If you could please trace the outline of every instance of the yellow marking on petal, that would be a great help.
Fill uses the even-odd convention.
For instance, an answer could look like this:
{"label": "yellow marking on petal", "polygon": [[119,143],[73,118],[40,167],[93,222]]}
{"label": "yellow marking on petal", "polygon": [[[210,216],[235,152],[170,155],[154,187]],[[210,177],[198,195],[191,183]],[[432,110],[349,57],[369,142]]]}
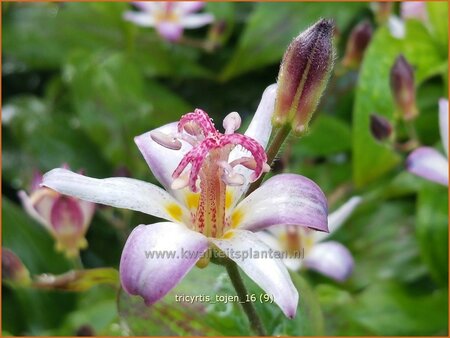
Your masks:
{"label": "yellow marking on petal", "polygon": [[235,210],[232,214],[231,217],[231,226],[232,228],[236,228],[241,222],[244,216],[243,212],[239,210]]}
{"label": "yellow marking on petal", "polygon": [[225,239],[230,239],[234,237],[234,232],[232,231],[227,231],[223,236],[222,238]]}
{"label": "yellow marking on petal", "polygon": [[232,192],[230,191],[226,191],[226,197],[225,204],[225,208],[228,209],[230,208],[233,201],[233,197],[234,197]]}
{"label": "yellow marking on petal", "polygon": [[181,221],[183,212],[182,213],[182,209],[177,204],[173,203],[170,204],[166,206],[166,210],[171,217],[175,220],[177,221]]}
{"label": "yellow marking on petal", "polygon": [[197,209],[199,204],[200,194],[196,193],[188,192],[186,195],[186,205],[187,205],[189,209]]}

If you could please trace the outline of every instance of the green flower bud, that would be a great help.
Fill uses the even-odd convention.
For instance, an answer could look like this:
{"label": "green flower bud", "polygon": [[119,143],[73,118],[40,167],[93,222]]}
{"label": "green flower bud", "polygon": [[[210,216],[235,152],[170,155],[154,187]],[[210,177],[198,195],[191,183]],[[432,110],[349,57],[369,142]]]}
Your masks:
{"label": "green flower bud", "polygon": [[289,46],[283,58],[278,77],[278,85],[273,122],[274,126],[279,126],[291,124],[293,130],[296,134],[301,135],[307,131],[309,122],[317,106],[330,76],[333,65],[335,52],[332,41],[334,29],[334,23],[330,20],[322,19],[299,35]]}

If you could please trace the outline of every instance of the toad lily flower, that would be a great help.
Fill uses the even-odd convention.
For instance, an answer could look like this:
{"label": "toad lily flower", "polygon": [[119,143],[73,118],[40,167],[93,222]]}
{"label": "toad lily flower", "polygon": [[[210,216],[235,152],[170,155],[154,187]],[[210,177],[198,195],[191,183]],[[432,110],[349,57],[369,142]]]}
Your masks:
{"label": "toad lily flower", "polygon": [[130,294],[142,296],[148,306],[153,304],[169,292],[195,265],[205,266],[203,255],[210,249],[220,250],[239,265],[246,274],[258,284],[266,293],[271,294],[286,316],[291,317],[295,316],[298,300],[298,294],[283,263],[275,259],[251,257],[244,259],[231,253],[250,251],[266,252],[271,250],[253,232],[284,223],[299,225],[327,232],[327,205],[325,195],[314,182],[300,175],[288,174],[274,176],[240,202],[250,183],[268,169],[264,148],[267,144],[271,131],[271,116],[273,112],[276,86],[272,84],[264,93],[256,113],[245,135],[234,132],[240,127],[240,116],[236,113],[230,113],[224,121],[225,134],[218,132],[207,114],[199,109],[182,117],[179,122],[166,125],[135,138],[136,143],[154,175],[166,190],[151,184],[128,178],[93,179],[61,169],[55,169],[45,175],[44,185],[60,192],[98,203],[140,211],[170,221],[137,226],[129,236],[122,253],[120,268],[122,286]]}
{"label": "toad lily flower", "polygon": [[40,186],[43,176],[39,173],[35,173],[32,183],[31,191],[29,196],[25,191],[20,191],[18,195],[26,212],[33,218],[48,230],[56,242],[56,250],[64,252],[68,258],[73,258],[79,254],[79,250],[87,247],[87,243],[85,235],[93,216],[95,209],[95,204],[77,199],[72,197],[64,196],[50,189]]}
{"label": "toad lily flower", "polygon": [[184,28],[192,29],[201,27],[214,21],[214,16],[208,13],[192,14],[204,6],[203,2],[194,1],[178,2],[167,1],[167,2],[140,1],[132,3],[141,10],[140,12],[128,11],[124,14],[124,19],[132,22],[139,26],[148,27],[155,27],[158,32],[162,37],[171,42],[176,42],[181,38]]}
{"label": "toad lily flower", "polygon": [[354,262],[350,252],[346,247],[335,241],[324,241],[328,236],[334,232],[346,221],[353,211],[361,202],[362,198],[357,196],[350,199],[338,209],[329,215],[328,219],[329,233],[318,232],[313,230],[301,227],[289,225],[283,225],[272,227],[265,231],[258,232],[257,235],[269,246],[274,250],[278,252],[287,253],[288,257],[283,260],[286,266],[295,272],[304,266],[323,274],[338,281],[343,281],[348,278],[353,270]]}
{"label": "toad lily flower", "polygon": [[406,167],[409,172],[422,177],[426,179],[443,185],[448,187],[448,144],[449,140],[448,133],[448,116],[449,114],[448,99],[439,99],[439,120],[441,140],[447,157],[443,156],[440,152],[431,147],[420,147],[413,151],[408,157],[406,163]]}

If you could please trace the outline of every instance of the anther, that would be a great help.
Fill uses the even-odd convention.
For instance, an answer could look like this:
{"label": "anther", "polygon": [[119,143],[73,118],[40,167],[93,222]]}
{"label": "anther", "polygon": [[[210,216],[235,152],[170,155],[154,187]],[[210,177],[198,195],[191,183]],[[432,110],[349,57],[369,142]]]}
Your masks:
{"label": "anther", "polygon": [[182,174],[178,177],[173,180],[171,184],[171,188],[174,190],[177,190],[182,189],[188,186],[189,185],[189,181],[190,171],[186,171],[186,172]]}
{"label": "anther", "polygon": [[236,112],[231,112],[231,113],[227,115],[223,121],[223,126],[225,130],[225,134],[233,134],[240,127],[241,123],[241,119],[240,115]]}
{"label": "anther", "polygon": [[163,133],[159,131],[152,131],[150,135],[153,141],[154,141],[160,145],[169,149],[176,150],[180,150],[182,146],[182,143],[177,139],[169,135]]}

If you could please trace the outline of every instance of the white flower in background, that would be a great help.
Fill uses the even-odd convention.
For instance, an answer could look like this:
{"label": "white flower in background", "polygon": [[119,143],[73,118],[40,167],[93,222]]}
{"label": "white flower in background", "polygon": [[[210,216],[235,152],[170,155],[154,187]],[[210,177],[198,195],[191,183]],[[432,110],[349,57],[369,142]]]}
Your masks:
{"label": "white flower in background", "polygon": [[140,11],[127,11],[124,15],[124,19],[143,27],[155,27],[159,34],[165,39],[171,42],[177,42],[182,36],[184,29],[193,29],[201,27],[214,22],[214,15],[207,13],[193,13],[203,8],[204,3],[197,1],[175,2],[153,2],[141,1],[143,2],[132,2]]}
{"label": "white flower in background", "polygon": [[361,197],[357,196],[350,199],[338,209],[328,216],[328,221],[329,233],[319,232],[306,228],[293,225],[282,225],[269,228],[265,231],[256,233],[269,247],[276,251],[287,253],[289,257],[283,259],[286,266],[291,270],[296,271],[303,267],[309,268],[338,281],[342,281],[348,278],[353,271],[354,263],[353,257],[347,248],[341,244],[335,241],[324,241],[343,224],[347,220],[354,210],[362,201]]}
{"label": "white flower in background", "polygon": [[441,140],[445,151],[446,156],[443,155],[435,149],[431,147],[420,147],[413,151],[408,157],[406,163],[406,167],[409,172],[422,177],[426,179],[443,185],[448,187],[448,144],[449,140],[448,133],[448,117],[449,113],[448,100],[443,98],[439,100],[439,120]]}
{"label": "white flower in background", "polygon": [[406,30],[405,21],[410,19],[414,19],[422,21],[426,25],[428,21],[428,16],[425,2],[417,2],[408,1],[404,2],[400,2],[400,17],[393,15],[389,16],[388,25],[392,36],[398,39],[403,39],[406,34]]}

